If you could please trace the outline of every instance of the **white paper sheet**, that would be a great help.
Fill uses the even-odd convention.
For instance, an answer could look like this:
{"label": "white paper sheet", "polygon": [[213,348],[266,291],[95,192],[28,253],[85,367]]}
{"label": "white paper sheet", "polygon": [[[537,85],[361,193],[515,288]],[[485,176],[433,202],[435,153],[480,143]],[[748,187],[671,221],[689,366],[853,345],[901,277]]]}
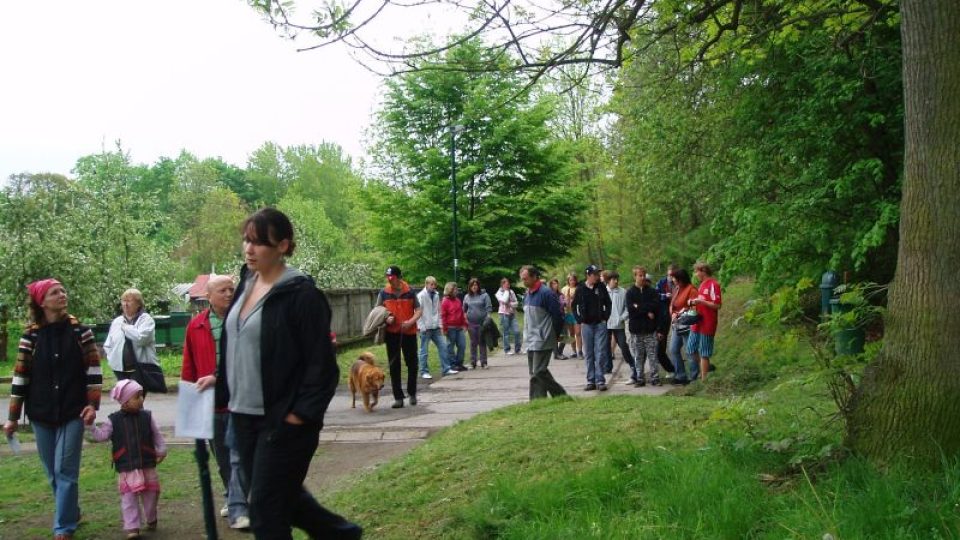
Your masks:
{"label": "white paper sheet", "polygon": [[209,388],[199,393],[196,384],[181,380],[178,384],[178,402],[177,417],[175,427],[175,436],[179,438],[213,439],[214,435],[213,425],[214,409],[214,388]]}

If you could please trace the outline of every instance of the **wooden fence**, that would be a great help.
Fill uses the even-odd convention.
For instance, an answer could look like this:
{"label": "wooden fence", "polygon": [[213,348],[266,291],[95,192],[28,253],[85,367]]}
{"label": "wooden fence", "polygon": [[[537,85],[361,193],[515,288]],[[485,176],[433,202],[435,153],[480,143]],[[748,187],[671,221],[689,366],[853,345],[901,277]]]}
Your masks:
{"label": "wooden fence", "polygon": [[341,346],[362,340],[362,326],[367,315],[375,305],[379,289],[371,288],[355,288],[353,289],[329,289],[324,291],[330,304],[332,312],[331,328],[337,335],[338,344]]}

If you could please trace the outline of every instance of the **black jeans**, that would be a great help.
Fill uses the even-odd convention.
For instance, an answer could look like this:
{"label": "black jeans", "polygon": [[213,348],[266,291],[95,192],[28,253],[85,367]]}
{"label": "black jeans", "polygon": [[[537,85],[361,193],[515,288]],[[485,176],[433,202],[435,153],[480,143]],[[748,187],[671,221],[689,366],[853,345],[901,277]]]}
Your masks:
{"label": "black jeans", "polygon": [[[627,341],[626,334],[626,330],[621,328],[622,329],[612,329],[608,331],[615,337],[618,347],[625,361],[631,369],[631,373],[635,373],[634,369],[635,361],[630,351]],[[609,340],[608,342],[608,348],[609,346]]]}
{"label": "black jeans", "polygon": [[394,398],[399,401],[404,399],[402,384],[402,376],[401,353],[403,358],[403,362],[407,368],[407,393],[411,396],[416,395],[417,389],[418,353],[417,334],[409,335],[398,333],[387,333],[385,335],[385,342],[392,388]]}
{"label": "black jeans", "polygon": [[314,424],[294,425],[284,423],[275,428],[268,426],[264,416],[231,413],[243,473],[249,480],[249,506],[251,526],[255,538],[259,540],[291,540],[291,527],[301,528],[312,538],[357,538],[358,527],[321,506],[303,486],[313,454],[318,446],[320,427]]}

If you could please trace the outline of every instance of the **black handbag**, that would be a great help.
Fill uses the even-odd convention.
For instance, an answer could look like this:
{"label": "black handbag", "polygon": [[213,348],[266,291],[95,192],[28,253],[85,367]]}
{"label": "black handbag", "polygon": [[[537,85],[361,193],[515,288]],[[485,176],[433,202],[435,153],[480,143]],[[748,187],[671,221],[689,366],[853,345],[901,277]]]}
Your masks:
{"label": "black handbag", "polygon": [[[691,326],[700,322],[702,318],[695,308],[691,308],[682,312],[677,319],[677,323],[678,327],[685,327],[689,328]],[[678,328],[678,333],[683,331]]]}
{"label": "black handbag", "polygon": [[133,357],[133,372],[131,378],[140,384],[146,392],[167,393],[168,390],[161,367],[158,365],[150,363],[143,363],[135,361],[135,356],[133,352],[133,343],[129,338],[125,338],[124,349],[124,368],[127,369],[127,357]]}

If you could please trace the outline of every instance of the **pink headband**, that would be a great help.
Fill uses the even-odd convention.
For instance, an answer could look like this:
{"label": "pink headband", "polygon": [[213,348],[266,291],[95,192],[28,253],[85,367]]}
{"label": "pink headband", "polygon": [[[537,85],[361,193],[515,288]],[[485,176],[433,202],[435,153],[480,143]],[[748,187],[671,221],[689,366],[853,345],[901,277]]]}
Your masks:
{"label": "pink headband", "polygon": [[110,393],[110,397],[122,405],[123,404],[143,390],[142,385],[131,379],[125,379],[116,383]]}
{"label": "pink headband", "polygon": [[27,285],[28,292],[35,304],[38,306],[42,305],[45,296],[49,289],[56,285],[62,285],[58,280],[49,277],[48,279],[38,280]]}

